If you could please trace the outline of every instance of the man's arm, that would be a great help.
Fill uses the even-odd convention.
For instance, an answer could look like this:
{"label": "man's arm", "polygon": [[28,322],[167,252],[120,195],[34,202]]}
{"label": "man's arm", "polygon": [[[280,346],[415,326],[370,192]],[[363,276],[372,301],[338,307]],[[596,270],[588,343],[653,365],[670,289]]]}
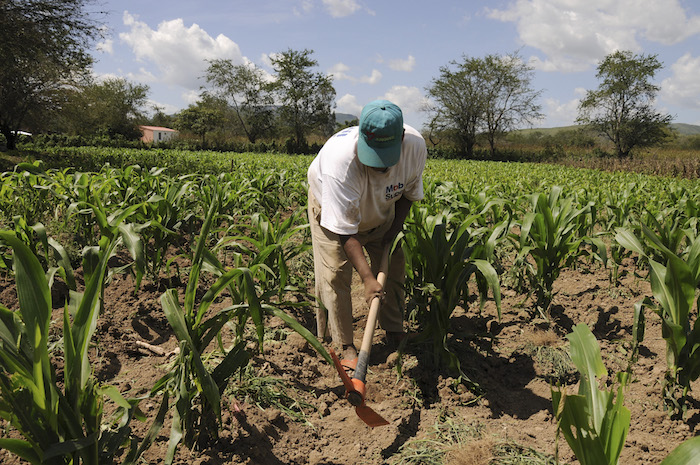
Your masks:
{"label": "man's arm", "polygon": [[385,244],[391,242],[402,229],[406,218],[410,211],[413,202],[402,196],[395,204],[395,216],[391,226],[383,238],[383,243]]}
{"label": "man's arm", "polygon": [[365,294],[365,298],[368,303],[376,296],[382,297],[383,288],[374,276],[368,263],[365,257],[363,247],[354,235],[341,235],[340,240],[344,250],[348,258],[359,275],[364,285]]}

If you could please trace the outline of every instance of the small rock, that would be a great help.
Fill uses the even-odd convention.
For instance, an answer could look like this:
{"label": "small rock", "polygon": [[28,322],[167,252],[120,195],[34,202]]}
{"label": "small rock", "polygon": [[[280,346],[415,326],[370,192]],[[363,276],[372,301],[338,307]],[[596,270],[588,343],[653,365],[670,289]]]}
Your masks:
{"label": "small rock", "polygon": [[392,368],[396,366],[399,359],[399,355],[398,352],[392,352],[392,353],[388,355],[386,361],[386,365],[388,368]]}

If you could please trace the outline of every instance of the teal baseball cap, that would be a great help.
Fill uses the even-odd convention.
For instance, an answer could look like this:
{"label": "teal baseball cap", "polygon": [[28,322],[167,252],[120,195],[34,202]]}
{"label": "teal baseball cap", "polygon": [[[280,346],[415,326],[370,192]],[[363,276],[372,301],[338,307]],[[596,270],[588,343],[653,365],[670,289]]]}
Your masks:
{"label": "teal baseball cap", "polygon": [[375,100],[365,105],[361,113],[359,124],[359,137],[357,151],[359,160],[366,166],[378,168],[387,168],[396,164],[400,158],[403,133],[403,117],[401,109],[393,103],[387,100]]}

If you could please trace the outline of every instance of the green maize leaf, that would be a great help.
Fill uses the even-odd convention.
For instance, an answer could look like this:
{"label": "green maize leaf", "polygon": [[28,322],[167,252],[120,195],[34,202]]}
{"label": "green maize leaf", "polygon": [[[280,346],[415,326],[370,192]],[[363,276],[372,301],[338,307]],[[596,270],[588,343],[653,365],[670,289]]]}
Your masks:
{"label": "green maize leaf", "polygon": [[[90,375],[88,353],[89,343],[96,328],[97,320],[100,307],[100,302],[108,261],[113,255],[120,240],[109,240],[103,236],[100,241],[99,263],[87,282],[71,326],[65,327],[64,331],[69,330],[71,334],[71,350],[67,352],[66,363],[66,383],[76,383],[79,391],[84,388]],[[69,353],[72,358],[67,358]]]}
{"label": "green maize leaf", "polygon": [[672,451],[661,463],[661,465],[700,465],[700,436],[696,436],[683,442]]}
{"label": "green maize leaf", "polygon": [[[501,297],[499,277],[493,266],[487,260],[474,260],[473,262],[490,287],[492,291],[497,310],[499,321],[501,317]],[[482,295],[481,298],[483,302],[487,295]]]}
{"label": "green maize leaf", "polygon": [[258,295],[256,294],[255,285],[253,278],[253,273],[246,269],[242,269],[248,271],[243,273],[243,292],[246,298],[251,318],[256,328],[260,350],[262,350],[264,335],[264,331],[263,310]]}
{"label": "green maize leaf", "polygon": [[625,248],[637,253],[643,257],[647,257],[647,255],[642,244],[632,231],[628,229],[618,228],[616,231],[615,239],[617,243],[618,243]]}
{"label": "green maize leaf", "polygon": [[597,258],[601,261],[604,267],[607,266],[607,248],[605,244],[601,239],[597,238],[587,238],[586,241],[593,245],[595,249]]}
{"label": "green maize leaf", "polygon": [[47,240],[48,245],[52,248],[57,259],[57,263],[64,271],[64,278],[69,289],[76,290],[76,284],[70,259],[64,247],[54,239],[49,237]]}
{"label": "green maize leaf", "polygon": [[[44,460],[47,461],[52,458],[59,457],[71,454],[93,446],[97,443],[98,433],[94,433],[88,436],[78,439],[67,441],[62,441],[51,446],[44,452]],[[92,463],[98,463],[95,459]]]}
{"label": "green maize leaf", "polygon": [[163,426],[165,418],[169,408],[169,400],[168,396],[164,394],[159,410],[150,427],[137,448],[131,448],[128,453],[122,465],[134,465],[139,462],[141,455],[152,445]]}
{"label": "green maize leaf", "polygon": [[200,231],[200,235],[196,245],[195,252],[185,294],[184,310],[188,315],[192,315],[194,310],[194,300],[196,293],[196,289],[199,279],[200,272],[204,255],[204,251],[206,248],[206,239],[208,235],[219,207],[218,202],[218,197],[212,200],[206,217]]}
{"label": "green maize leaf", "polygon": [[135,286],[138,289],[146,267],[146,261],[143,241],[141,240],[141,236],[137,233],[133,224],[119,224],[118,228],[125,246],[130,253],[135,262],[136,280]]}
{"label": "green maize leaf", "polygon": [[600,431],[600,426],[602,422],[605,411],[605,401],[597,387],[596,378],[607,374],[604,366],[597,341],[586,324],[580,323],[574,327],[573,332],[567,335],[571,345],[570,349],[572,361],[583,376],[580,386],[580,393],[585,393],[591,396],[590,411],[596,431]]}
{"label": "green maize leaf", "polygon": [[615,400],[615,404],[611,407],[612,397],[609,402],[600,435],[604,443],[606,457],[611,458],[611,465],[617,465],[617,459],[622,451],[629,430],[631,418],[631,414],[629,410],[623,406],[624,398],[623,392],[624,384],[619,386]]}
{"label": "green maize leaf", "polygon": [[186,415],[189,405],[184,405],[181,401],[181,396],[176,397],[176,407],[172,413],[171,431],[168,446],[164,460],[165,464],[168,465],[172,464],[177,447],[183,436],[183,417]]}
{"label": "green maize leaf", "polygon": [[284,321],[290,328],[299,334],[330,364],[333,363],[332,359],[319,340],[307,329],[296,320],[281,309],[273,306],[265,305],[264,307],[267,312],[270,313]]}
{"label": "green maize leaf", "polygon": [[650,264],[652,268],[651,278],[652,292],[654,296],[664,309],[668,317],[676,324],[685,327],[688,325],[688,317],[694,296],[695,287],[691,271],[685,263],[676,256],[669,257],[668,266],[666,267],[651,259]]}
{"label": "green maize leaf", "polygon": [[27,329],[25,333],[31,348],[32,370],[32,379],[28,386],[32,392],[35,403],[42,410],[51,409],[56,401],[47,383],[51,380],[52,372],[48,352],[48,333],[52,307],[49,287],[43,268],[35,255],[14,233],[6,231],[0,231],[0,239],[13,248],[16,284],[21,316]]}
{"label": "green maize leaf", "polygon": [[245,350],[246,342],[243,341],[239,343],[229,351],[221,362],[216,366],[211,375],[213,379],[219,387],[219,393],[222,394],[226,387],[229,378],[238,371],[247,365],[250,359],[250,354]]}
{"label": "green maize leaf", "polygon": [[198,382],[202,391],[212,407],[215,411],[216,415],[220,420],[220,400],[219,391],[217,386],[204,366],[200,355],[191,337],[190,330],[177,299],[177,290],[171,289],[161,296],[161,304],[168,320],[171,325],[178,340],[185,344],[187,349],[192,353],[191,358]]}
{"label": "green maize leaf", "polygon": [[240,278],[243,274],[251,272],[246,268],[235,268],[221,275],[214,284],[210,287],[202,298],[197,311],[196,317],[193,323],[193,327],[198,327],[201,323],[202,319],[213,302],[223,290],[227,288],[230,284]]}
{"label": "green maize leaf", "polygon": [[17,314],[0,303],[0,339],[2,342],[2,346],[5,351],[11,350],[16,351],[19,340],[19,336],[22,330],[22,324],[21,320]]}
{"label": "green maize leaf", "polygon": [[0,448],[5,449],[25,460],[33,464],[40,464],[44,463],[42,458],[32,446],[29,442],[20,439],[0,438]]}
{"label": "green maize leaf", "polygon": [[520,232],[520,245],[521,249],[526,247],[527,243],[533,223],[537,216],[535,213],[529,212],[525,216],[521,225]]}

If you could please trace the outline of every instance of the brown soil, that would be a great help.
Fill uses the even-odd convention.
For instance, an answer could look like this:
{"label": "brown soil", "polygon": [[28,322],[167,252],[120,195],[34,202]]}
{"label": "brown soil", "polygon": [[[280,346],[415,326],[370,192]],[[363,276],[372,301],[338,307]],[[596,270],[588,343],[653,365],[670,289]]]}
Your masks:
{"label": "brown soil", "polygon": [[[631,265],[623,269],[619,285],[610,285],[608,269],[564,270],[556,284],[551,326],[531,316],[524,296],[504,288],[501,321],[497,320],[493,301],[480,313],[478,299],[457,310],[452,320],[456,336],[452,346],[457,348],[464,371],[482,387],[483,396],[477,396],[461,385],[453,389],[450,374],[431,365],[426,346],[409,346],[401,361],[402,375],[396,369],[398,357],[380,329],[376,333],[367,380],[367,404],[391,424],[372,429],[362,422],[346,399],[337,373],[299,336],[289,331],[266,342],[264,355],[254,359],[257,373],[284,379],[298,397],[316,408],[307,410],[309,423],[298,422],[275,408],[262,409],[247,399],[222,398],[224,424],[220,439],[205,450],[190,451],[180,446],[176,464],[388,464],[406,442],[426,437],[441,417],[479,428],[481,437],[446,454],[446,464],[487,464],[494,444],[513,442],[548,455],[555,455],[555,434],[549,381],[554,371],[547,361],[537,358],[538,348],[566,348],[566,335],[577,323],[587,323],[599,341],[609,374],[626,368],[634,305],[651,292],[644,278],[635,277]],[[98,380],[115,386],[126,396],[144,395],[168,369],[168,355],[178,346],[158,301],[164,289],[146,281],[136,294],[131,276],[116,276],[106,287],[104,312],[96,332],[93,365]],[[693,404],[684,421],[671,421],[661,405],[661,383],[665,368],[665,347],[658,317],[648,312],[646,334],[633,374],[633,381],[625,392],[625,404],[632,412],[632,423],[620,464],[658,464],[681,442],[693,436],[700,417],[700,410]],[[147,463],[162,463],[168,440],[168,429],[164,428],[159,438],[143,457]],[[360,345],[366,307],[361,301],[361,288],[355,285],[356,343]],[[0,280],[0,301],[11,309],[17,305],[12,282]],[[578,463],[563,439],[558,442],[560,463]],[[150,419],[154,418],[160,399],[142,401],[141,406]],[[55,290],[57,338],[60,334],[60,291]],[[314,327],[313,317],[296,309],[296,315],[309,329]],[[136,344],[137,340],[160,348],[167,355],[159,355]],[[0,451],[0,463],[20,463],[6,451]],[[233,411],[237,400],[244,414]],[[135,426],[136,431],[144,432],[148,425]],[[270,321],[270,325],[282,327],[280,322]],[[573,373],[566,382],[576,382]]]}

